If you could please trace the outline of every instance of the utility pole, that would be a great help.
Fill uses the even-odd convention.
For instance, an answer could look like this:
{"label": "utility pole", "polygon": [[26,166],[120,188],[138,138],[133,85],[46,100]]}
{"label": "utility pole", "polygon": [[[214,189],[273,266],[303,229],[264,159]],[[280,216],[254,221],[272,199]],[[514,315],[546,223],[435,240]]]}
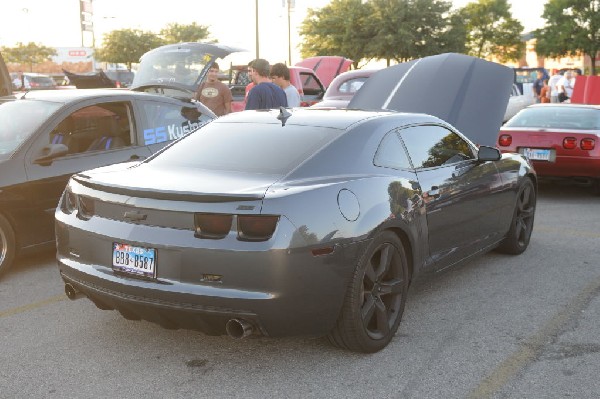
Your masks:
{"label": "utility pole", "polygon": [[283,2],[283,6],[287,8],[287,14],[288,36],[288,64],[292,66],[292,59],[291,52],[292,54],[291,45],[291,11],[295,6],[295,0],[282,0]]}
{"label": "utility pole", "polygon": [[256,30],[255,34],[256,40],[256,59],[260,58],[259,55],[259,13],[258,0],[255,0],[255,14]]}

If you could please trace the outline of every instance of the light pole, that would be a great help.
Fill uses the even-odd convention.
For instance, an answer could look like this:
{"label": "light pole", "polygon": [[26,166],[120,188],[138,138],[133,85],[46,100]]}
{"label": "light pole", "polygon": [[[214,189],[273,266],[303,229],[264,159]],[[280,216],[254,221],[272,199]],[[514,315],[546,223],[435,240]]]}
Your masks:
{"label": "light pole", "polygon": [[259,15],[258,0],[255,0],[255,14],[256,30],[255,34],[256,40],[256,59],[260,58],[259,57]]}
{"label": "light pole", "polygon": [[292,66],[291,47],[291,11],[295,6],[295,0],[282,0],[283,2],[283,6],[287,8],[287,13],[288,35],[288,64]]}

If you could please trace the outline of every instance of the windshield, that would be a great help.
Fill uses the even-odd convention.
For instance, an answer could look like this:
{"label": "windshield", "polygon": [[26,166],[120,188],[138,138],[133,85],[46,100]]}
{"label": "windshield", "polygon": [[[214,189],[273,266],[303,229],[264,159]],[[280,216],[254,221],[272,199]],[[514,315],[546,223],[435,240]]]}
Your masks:
{"label": "windshield", "polygon": [[0,159],[6,159],[10,157],[19,146],[23,142],[34,133],[36,129],[46,121],[49,116],[60,108],[61,104],[49,102],[18,100],[0,103]]}
{"label": "windshield", "polygon": [[343,132],[337,129],[318,127],[308,129],[304,126],[287,125],[283,127],[278,124],[214,123],[210,123],[171,146],[168,150],[161,153],[149,162],[157,166],[172,166],[176,165],[202,169],[284,175],[288,173],[302,162]]}
{"label": "windshield", "polygon": [[600,109],[578,107],[560,106],[550,106],[548,107],[535,107],[527,108],[521,111],[503,126],[508,127],[552,128],[558,129],[571,129],[594,130],[600,130]]}

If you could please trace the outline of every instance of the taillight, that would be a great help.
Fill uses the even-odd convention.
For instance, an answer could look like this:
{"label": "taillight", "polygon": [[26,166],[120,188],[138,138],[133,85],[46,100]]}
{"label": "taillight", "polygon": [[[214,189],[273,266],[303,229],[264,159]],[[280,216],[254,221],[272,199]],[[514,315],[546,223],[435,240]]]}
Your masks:
{"label": "taillight", "polygon": [[195,216],[195,236],[202,238],[217,239],[225,237],[231,229],[233,216],[229,214],[218,214],[196,213]]}
{"label": "taillight", "polygon": [[70,214],[74,212],[77,208],[77,198],[75,194],[68,188],[66,189],[65,189],[61,203],[61,208],[65,213]]}
{"label": "taillight", "polygon": [[581,140],[580,145],[581,149],[584,150],[593,150],[595,147],[595,140],[591,138],[585,138]]}
{"label": "taillight", "polygon": [[300,106],[301,107],[306,107],[310,106],[310,103],[305,101],[301,101]]}
{"label": "taillight", "polygon": [[243,240],[256,241],[265,241],[272,237],[278,222],[280,216],[262,215],[238,215],[238,237]]}
{"label": "taillight", "polygon": [[79,196],[78,207],[79,213],[78,211],[78,216],[80,219],[87,220],[93,216],[95,207],[93,199],[85,196]]}
{"label": "taillight", "polygon": [[572,137],[567,137],[563,139],[563,148],[568,149],[575,149],[577,146],[577,142],[576,138]]}
{"label": "taillight", "polygon": [[498,142],[500,146],[506,147],[511,145],[512,143],[512,136],[508,134],[503,134],[501,135],[500,136]]}

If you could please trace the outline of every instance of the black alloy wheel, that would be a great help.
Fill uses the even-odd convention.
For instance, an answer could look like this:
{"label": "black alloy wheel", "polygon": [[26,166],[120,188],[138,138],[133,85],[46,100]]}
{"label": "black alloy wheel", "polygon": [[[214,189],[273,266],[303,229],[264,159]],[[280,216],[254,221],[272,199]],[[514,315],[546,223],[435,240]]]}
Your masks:
{"label": "black alloy wheel", "polygon": [[405,253],[402,243],[394,233],[387,231],[378,235],[369,246],[356,268],[354,276],[348,289],[340,317],[334,329],[329,335],[329,341],[338,346],[359,352],[371,353],[381,350],[391,341],[397,330],[401,320],[407,296],[408,286],[408,267]]}
{"label": "black alloy wheel", "polygon": [[515,208],[509,231],[504,240],[499,247],[499,251],[508,254],[521,254],[527,249],[533,229],[536,205],[536,193],[534,185],[530,178],[526,178],[520,188],[518,192]]}

